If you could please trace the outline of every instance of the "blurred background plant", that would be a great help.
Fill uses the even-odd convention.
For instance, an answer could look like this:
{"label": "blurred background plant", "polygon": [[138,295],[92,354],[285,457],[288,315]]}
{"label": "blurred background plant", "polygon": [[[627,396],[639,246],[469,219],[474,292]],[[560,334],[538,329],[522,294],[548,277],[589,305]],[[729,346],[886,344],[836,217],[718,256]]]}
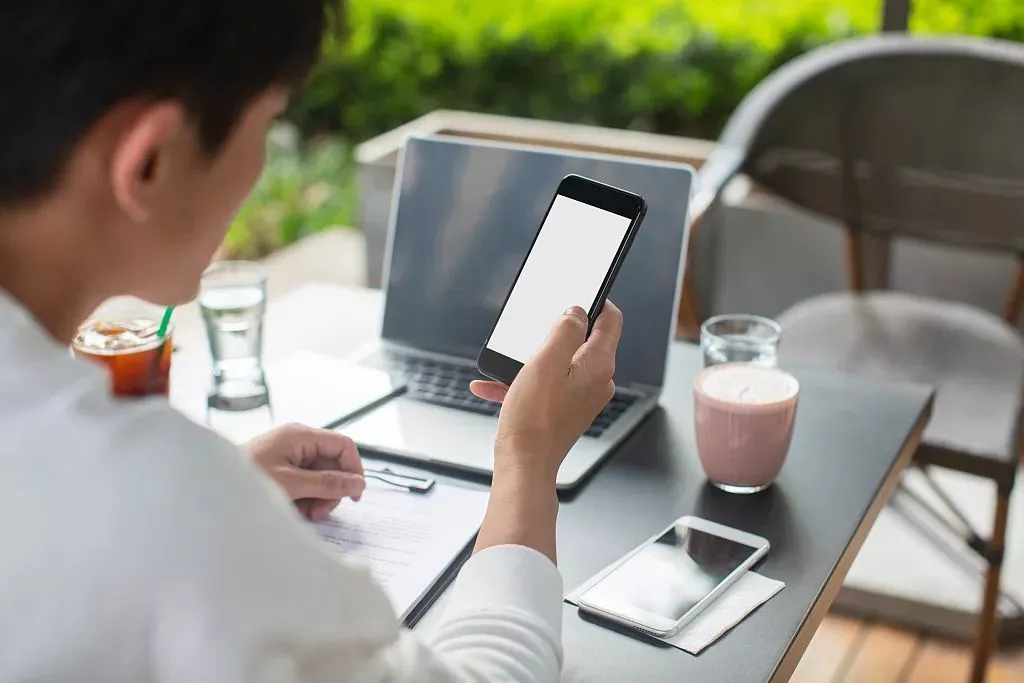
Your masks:
{"label": "blurred background plant", "polygon": [[[273,133],[264,177],[232,226],[226,247],[229,256],[256,258],[314,231],[333,226],[354,225],[354,172],[350,154],[353,145],[440,107],[714,139],[734,108],[757,82],[784,62],[812,48],[841,38],[877,31],[882,0],[489,0],[348,0],[345,16],[335,16],[324,42],[323,54],[306,88],[293,103],[286,123]],[[1019,0],[914,0],[912,33],[974,34],[1024,41],[1024,3]]]}
{"label": "blurred background plant", "polygon": [[350,147],[343,137],[336,135],[320,135],[303,139],[294,123],[283,121],[276,124],[268,137],[266,164],[264,171],[252,194],[239,211],[230,228],[221,255],[226,258],[255,259],[260,258],[311,233],[331,228],[352,226],[355,212],[356,190]]}

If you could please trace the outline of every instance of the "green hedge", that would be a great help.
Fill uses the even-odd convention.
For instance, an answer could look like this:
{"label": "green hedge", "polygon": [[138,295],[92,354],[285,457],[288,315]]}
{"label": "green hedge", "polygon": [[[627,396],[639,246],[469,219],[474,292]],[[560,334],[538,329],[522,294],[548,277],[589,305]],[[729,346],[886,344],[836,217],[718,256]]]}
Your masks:
{"label": "green hedge", "polygon": [[[324,227],[354,224],[355,193],[349,145],[393,128],[440,107],[713,138],[745,94],[775,67],[810,48],[847,36],[874,31],[881,13],[880,0],[347,0],[347,15],[333,22],[350,30],[328,32],[322,57],[306,89],[293,104],[289,117],[307,135],[304,143],[286,127],[274,131],[265,174],[230,229],[227,245],[230,255],[255,258]],[[1024,0],[915,0],[914,32],[967,33],[1024,40]]]}
{"label": "green hedge", "polygon": [[[348,0],[348,39],[328,36],[322,58],[304,94],[293,105],[290,117],[306,131],[337,131],[355,142],[376,135],[434,109],[442,107],[712,138],[748,90],[783,62],[811,48],[844,37],[877,30],[881,0],[489,0]],[[1024,39],[1024,3],[1019,0],[915,0],[914,32],[967,33]]]}
{"label": "green hedge", "polygon": [[321,136],[303,142],[292,124],[280,123],[275,126],[268,138],[266,165],[259,181],[233,221],[224,245],[229,258],[258,259],[311,233],[327,228],[354,226],[356,198],[355,194],[354,169],[349,146],[336,136]]}

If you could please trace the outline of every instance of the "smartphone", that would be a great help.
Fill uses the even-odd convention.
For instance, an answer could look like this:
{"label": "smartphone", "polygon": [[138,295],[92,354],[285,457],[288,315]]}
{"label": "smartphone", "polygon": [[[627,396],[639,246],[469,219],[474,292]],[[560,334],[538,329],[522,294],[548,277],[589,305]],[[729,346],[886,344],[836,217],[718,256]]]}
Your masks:
{"label": "smartphone", "polygon": [[494,325],[478,356],[477,367],[481,374],[510,385],[524,365],[540,348],[559,317],[571,306],[579,306],[587,311],[591,328],[597,317],[646,213],[646,204],[640,196],[578,175],[569,175],[561,180]]}
{"label": "smartphone", "polygon": [[661,638],[672,636],[710,604],[743,574],[768,553],[770,543],[762,537],[700,518],[687,516],[679,519],[674,524],[633,551],[579,597],[578,606],[583,611]]}

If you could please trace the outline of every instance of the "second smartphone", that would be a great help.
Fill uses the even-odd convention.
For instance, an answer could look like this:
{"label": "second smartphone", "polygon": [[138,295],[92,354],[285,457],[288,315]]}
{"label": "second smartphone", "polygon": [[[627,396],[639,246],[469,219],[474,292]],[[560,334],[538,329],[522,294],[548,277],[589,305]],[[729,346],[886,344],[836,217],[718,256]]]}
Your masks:
{"label": "second smartphone", "polygon": [[478,357],[477,366],[481,374],[507,384],[511,383],[525,364],[541,347],[556,321],[570,306],[579,306],[588,312],[589,327],[593,326],[646,213],[646,203],[639,195],[577,175],[568,175],[561,181],[496,321]]}
{"label": "second smartphone", "polygon": [[697,517],[688,516],[679,519],[673,525],[632,552],[579,597],[578,604],[581,610],[661,638],[672,636],[704,610],[768,552],[770,545],[765,538]]}

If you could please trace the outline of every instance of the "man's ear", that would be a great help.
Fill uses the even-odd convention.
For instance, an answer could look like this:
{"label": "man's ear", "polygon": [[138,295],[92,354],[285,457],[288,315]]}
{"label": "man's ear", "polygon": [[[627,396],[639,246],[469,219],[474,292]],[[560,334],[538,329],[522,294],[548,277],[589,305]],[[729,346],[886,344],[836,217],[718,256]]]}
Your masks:
{"label": "man's ear", "polygon": [[119,139],[115,148],[110,169],[110,180],[115,199],[122,210],[135,221],[145,221],[150,214],[155,195],[161,183],[165,181],[166,171],[174,144],[179,141],[184,131],[186,120],[182,106],[178,103],[165,101],[146,105],[131,120],[128,128]]}

